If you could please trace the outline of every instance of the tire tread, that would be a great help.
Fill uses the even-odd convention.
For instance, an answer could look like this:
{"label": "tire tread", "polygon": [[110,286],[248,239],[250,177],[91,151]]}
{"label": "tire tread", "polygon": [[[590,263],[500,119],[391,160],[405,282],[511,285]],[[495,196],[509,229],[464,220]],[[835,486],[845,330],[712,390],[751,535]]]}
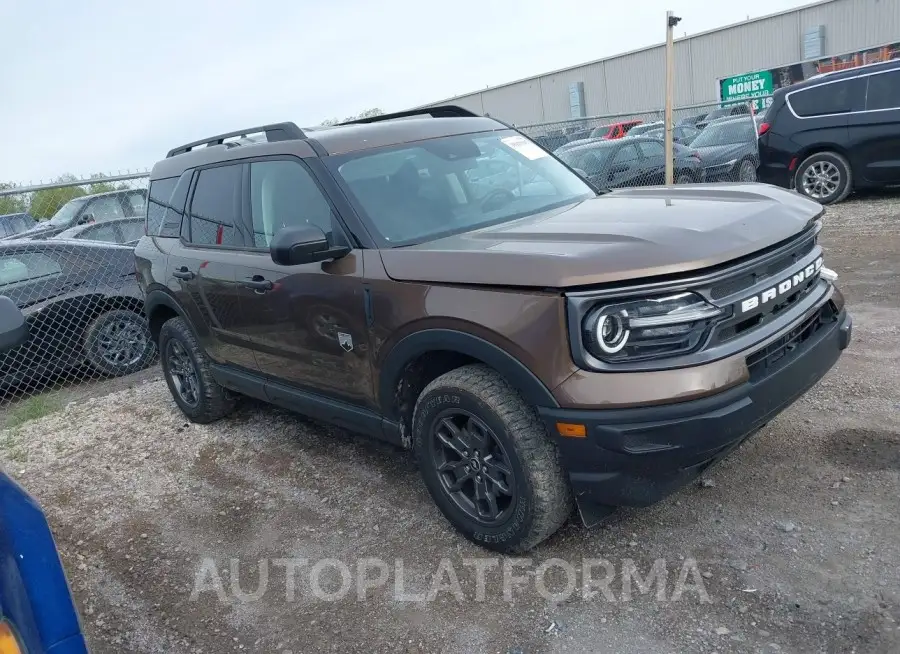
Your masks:
{"label": "tire tread", "polygon": [[159,349],[164,359],[165,343],[174,338],[180,341],[193,359],[196,367],[202,397],[195,408],[184,406],[177,397],[177,393],[170,380],[169,374],[165,372],[165,363],[162,362],[166,380],[174,399],[183,412],[193,423],[206,424],[217,421],[231,413],[236,404],[234,396],[214,380],[210,368],[210,360],[203,350],[189,325],[180,317],[173,317],[164,323],[160,331]]}
{"label": "tire tread", "polygon": [[[529,533],[506,551],[519,553],[529,550],[557,531],[572,513],[574,502],[572,491],[561,463],[558,449],[548,436],[545,428],[535,408],[527,403],[517,391],[497,372],[483,364],[471,364],[450,371],[433,380],[421,393],[420,398],[440,389],[453,388],[469,393],[487,405],[506,427],[534,491],[533,519]],[[417,403],[416,414],[420,410]]]}

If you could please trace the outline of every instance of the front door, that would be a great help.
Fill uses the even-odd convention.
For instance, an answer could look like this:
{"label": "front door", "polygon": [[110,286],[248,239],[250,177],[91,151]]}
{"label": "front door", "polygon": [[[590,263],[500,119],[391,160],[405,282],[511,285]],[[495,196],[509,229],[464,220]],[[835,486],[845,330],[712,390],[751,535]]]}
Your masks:
{"label": "front door", "polygon": [[250,225],[257,250],[241,255],[237,282],[242,288],[242,307],[245,333],[253,347],[259,369],[263,374],[298,387],[359,405],[371,405],[373,400],[364,294],[362,256],[357,249],[339,260],[293,266],[279,266],[272,261],[268,249],[272,236],[280,227],[312,223],[321,228],[333,245],[347,240],[331,206],[306,165],[297,158],[258,160],[249,165]]}
{"label": "front door", "polygon": [[242,290],[237,284],[234,260],[236,255],[245,245],[246,236],[240,228],[242,186],[242,165],[234,164],[201,169],[189,201],[189,207],[181,238],[170,253],[167,273],[169,286],[175,293],[182,307],[191,314],[190,319],[204,348],[213,360],[256,370],[256,360],[242,333],[243,316],[241,312],[240,297]]}

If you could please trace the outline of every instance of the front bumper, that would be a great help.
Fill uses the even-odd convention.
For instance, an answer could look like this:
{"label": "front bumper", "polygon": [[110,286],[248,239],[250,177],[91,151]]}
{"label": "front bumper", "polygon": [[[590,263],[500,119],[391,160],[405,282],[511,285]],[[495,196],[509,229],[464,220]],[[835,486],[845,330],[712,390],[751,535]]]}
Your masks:
{"label": "front bumper", "polygon": [[[842,308],[838,313],[811,331],[786,342],[778,358],[759,359],[764,365],[745,382],[713,396],[669,405],[620,409],[539,409],[549,433],[554,435],[575,494],[584,515],[586,505],[623,506],[646,506],[663,498],[695,478],[786,408],[816,383],[836,362],[851,340],[852,319]],[[585,438],[559,437],[558,422],[586,425]]]}

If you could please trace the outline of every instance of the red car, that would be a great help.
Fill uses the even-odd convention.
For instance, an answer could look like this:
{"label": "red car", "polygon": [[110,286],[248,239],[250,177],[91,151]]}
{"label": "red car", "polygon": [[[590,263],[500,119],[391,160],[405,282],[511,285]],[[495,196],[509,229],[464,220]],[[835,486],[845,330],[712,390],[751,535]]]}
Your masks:
{"label": "red car", "polygon": [[602,138],[608,140],[622,138],[628,133],[631,128],[641,123],[641,120],[631,120],[598,127],[593,130],[590,135],[591,138]]}

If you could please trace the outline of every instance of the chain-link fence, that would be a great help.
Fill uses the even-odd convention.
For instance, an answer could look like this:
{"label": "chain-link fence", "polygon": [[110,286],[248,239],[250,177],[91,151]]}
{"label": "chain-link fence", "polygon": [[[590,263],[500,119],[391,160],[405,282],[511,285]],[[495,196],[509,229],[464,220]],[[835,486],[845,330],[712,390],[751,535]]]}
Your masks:
{"label": "chain-link fence", "polygon": [[[665,184],[665,123],[663,109],[636,113],[601,116],[557,122],[517,126],[520,130],[582,174],[597,187],[607,189]],[[707,182],[722,182],[755,181],[759,160],[757,142],[758,126],[763,119],[770,98],[757,98],[726,105],[716,103],[676,108],[673,112],[674,181],[679,184]]]}
{"label": "chain-link fence", "polygon": [[133,250],[144,231],[147,196],[147,173],[95,177],[89,180],[67,178],[51,184],[20,186],[0,185],[0,294],[11,298],[24,314],[29,332],[27,342],[0,355],[0,407],[73,382],[131,374],[152,364],[157,356],[142,312],[143,298],[136,281]]}

